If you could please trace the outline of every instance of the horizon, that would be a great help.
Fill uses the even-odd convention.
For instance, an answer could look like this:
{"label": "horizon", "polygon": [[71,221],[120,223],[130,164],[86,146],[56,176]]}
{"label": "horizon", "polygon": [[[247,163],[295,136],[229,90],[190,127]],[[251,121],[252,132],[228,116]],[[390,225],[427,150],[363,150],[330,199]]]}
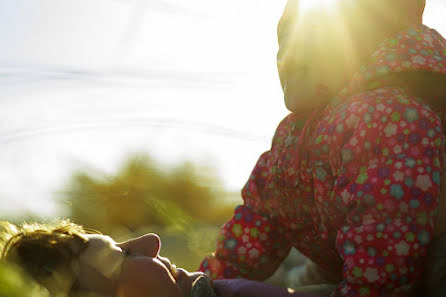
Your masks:
{"label": "horizon", "polygon": [[[0,2],[0,45],[0,90],[3,96],[0,102],[0,168],[0,214],[33,212],[44,217],[57,216],[59,209],[52,199],[74,170],[84,167],[112,174],[130,152],[147,152],[167,167],[187,159],[214,166],[228,191],[240,190],[262,152],[268,150],[276,126],[288,112],[284,105],[276,68],[276,25],[286,1],[249,0],[242,3],[234,0],[225,2],[197,0],[188,4],[172,0],[143,1],[107,0],[52,1],[48,0],[13,0]],[[443,17],[446,1],[428,1],[424,21],[446,36],[446,22]]]}

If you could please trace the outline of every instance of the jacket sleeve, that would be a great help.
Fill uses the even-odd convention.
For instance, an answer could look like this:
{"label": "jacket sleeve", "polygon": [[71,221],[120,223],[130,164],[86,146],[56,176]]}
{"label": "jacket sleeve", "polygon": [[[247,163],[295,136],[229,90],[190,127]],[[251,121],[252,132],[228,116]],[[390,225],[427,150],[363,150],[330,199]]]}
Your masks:
{"label": "jacket sleeve", "polygon": [[206,257],[201,263],[200,270],[204,272],[214,279],[243,278],[255,280],[263,280],[270,276],[277,268],[289,252],[290,246],[283,236],[284,231],[271,220],[268,215],[261,212],[262,196],[266,195],[264,191],[267,174],[270,152],[268,151],[260,157],[248,181],[242,191],[242,196],[245,203],[236,208],[232,219],[230,220],[221,228],[217,242],[217,248],[216,252]]}
{"label": "jacket sleeve", "polygon": [[440,176],[444,138],[441,123],[438,115],[420,102],[397,97],[393,99],[373,100],[362,99],[348,105],[333,122],[335,134],[332,138],[334,147],[342,147],[332,167],[338,173],[331,198],[339,202],[345,213],[346,220],[337,233],[336,248],[343,261],[343,281],[332,296],[409,296],[416,283],[421,277],[428,247],[432,237],[439,196]]}
{"label": "jacket sleeve", "polygon": [[[297,135],[301,130],[305,122],[306,114],[297,114],[291,113],[278,126],[272,141],[271,150],[262,154],[258,160],[247,182],[242,191],[243,204],[236,208],[233,218],[226,223],[220,231],[216,252],[206,257],[201,264],[200,270],[206,273],[214,279],[233,278],[245,278],[253,280],[263,280],[272,275],[287,255],[291,246],[286,237],[285,230],[282,225],[277,222],[277,210],[279,210],[278,200],[281,196],[275,187],[276,178],[282,150],[289,144],[290,134]],[[299,211],[304,212],[303,207]]]}

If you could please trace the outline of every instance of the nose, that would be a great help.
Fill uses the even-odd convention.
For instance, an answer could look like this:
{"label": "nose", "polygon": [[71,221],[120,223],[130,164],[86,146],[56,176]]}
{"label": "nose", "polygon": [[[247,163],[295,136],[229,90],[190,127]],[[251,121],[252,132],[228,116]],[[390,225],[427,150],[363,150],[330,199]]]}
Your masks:
{"label": "nose", "polygon": [[160,238],[157,234],[153,233],[150,233],[145,235],[140,238],[141,244],[146,252],[147,256],[155,257],[158,256],[161,246],[161,242]]}
{"label": "nose", "polygon": [[149,233],[137,238],[131,239],[122,243],[119,243],[118,246],[124,250],[125,250],[131,255],[139,256],[156,257],[159,255],[160,248],[161,246],[161,242],[160,238],[157,234],[153,233]]}

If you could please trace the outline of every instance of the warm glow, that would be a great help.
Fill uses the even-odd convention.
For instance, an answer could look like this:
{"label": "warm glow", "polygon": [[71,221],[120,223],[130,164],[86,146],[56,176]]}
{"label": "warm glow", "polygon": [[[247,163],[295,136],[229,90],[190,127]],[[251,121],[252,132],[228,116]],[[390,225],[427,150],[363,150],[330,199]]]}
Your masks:
{"label": "warm glow", "polygon": [[301,13],[307,12],[309,10],[316,8],[322,8],[322,7],[326,8],[330,6],[334,6],[332,5],[338,1],[339,0],[301,0],[300,3],[299,8]]}

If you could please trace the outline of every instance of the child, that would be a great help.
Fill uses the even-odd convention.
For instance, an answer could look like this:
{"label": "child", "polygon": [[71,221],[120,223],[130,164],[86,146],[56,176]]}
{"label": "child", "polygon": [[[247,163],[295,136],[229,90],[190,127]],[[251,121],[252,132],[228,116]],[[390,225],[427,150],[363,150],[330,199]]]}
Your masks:
{"label": "child", "polygon": [[47,224],[25,224],[19,227],[6,223],[1,224],[4,230],[0,237],[2,243],[0,261],[16,265],[31,276],[39,284],[47,288],[51,296],[130,297],[214,297],[218,296],[223,297],[315,297],[305,293],[293,293],[285,289],[247,280],[222,280],[213,282],[201,273],[190,273],[181,268],[177,269],[168,259],[159,255],[161,242],[159,237],[152,233],[120,243],[107,236],[89,231],[78,225],[65,220]]}
{"label": "child", "polygon": [[273,138],[271,150],[261,155],[242,193],[244,203],[236,208],[234,217],[222,227],[215,252],[204,259],[199,269],[215,279],[243,277],[262,281],[272,274],[286,256],[291,247],[295,247],[319,266],[330,279],[341,279],[332,296],[411,296],[422,274],[427,251],[434,231],[439,195],[440,180],[445,138],[442,124],[446,95],[446,41],[440,34],[421,24],[425,2],[421,0],[339,0],[334,3],[310,7],[315,1],[289,0],[278,26],[279,51],[277,57],[279,74],[286,106],[292,113],[280,123]]}
{"label": "child", "polygon": [[121,243],[114,242],[112,238],[86,230],[82,227],[68,221],[58,221],[52,224],[25,224],[20,227],[5,223],[1,226],[5,229],[0,238],[3,242],[0,259],[9,263],[13,263],[20,267],[41,285],[48,289],[52,296],[70,296],[94,293],[98,296],[142,297],[151,296],[176,297],[203,297],[198,295],[191,295],[193,284],[197,280],[203,278],[198,284],[211,284],[201,273],[190,273],[182,269],[177,269],[168,259],[159,256],[160,240],[158,236],[152,233]]}

